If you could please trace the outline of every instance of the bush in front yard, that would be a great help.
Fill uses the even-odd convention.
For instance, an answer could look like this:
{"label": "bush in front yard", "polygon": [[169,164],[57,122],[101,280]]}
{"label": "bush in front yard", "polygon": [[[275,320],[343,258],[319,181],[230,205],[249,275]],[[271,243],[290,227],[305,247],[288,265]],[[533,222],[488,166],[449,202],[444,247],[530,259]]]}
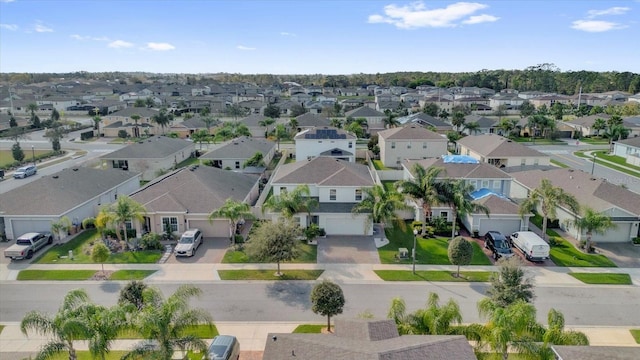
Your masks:
{"label": "bush in front yard", "polygon": [[148,233],[143,235],[140,242],[140,246],[142,250],[163,250],[164,246],[161,243],[162,235],[154,233]]}

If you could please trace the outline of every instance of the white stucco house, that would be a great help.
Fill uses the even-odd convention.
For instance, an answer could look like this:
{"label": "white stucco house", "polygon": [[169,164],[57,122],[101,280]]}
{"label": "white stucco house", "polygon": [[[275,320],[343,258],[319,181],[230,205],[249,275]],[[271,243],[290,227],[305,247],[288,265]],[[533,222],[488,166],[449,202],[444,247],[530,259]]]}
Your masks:
{"label": "white stucco house", "polygon": [[201,161],[206,160],[210,161],[214,167],[225,169],[239,170],[243,169],[246,161],[251,158],[257,153],[261,153],[266,167],[269,164],[275,155],[276,149],[276,143],[272,141],[262,138],[240,137],[228,141],[208,152],[200,157]]}
{"label": "white stucco house", "polygon": [[[308,214],[304,213],[297,214],[295,218],[301,226],[305,227],[307,223],[314,223],[325,230],[328,235],[373,235],[373,224],[369,223],[367,214],[352,214],[351,210],[355,204],[363,200],[363,188],[369,188],[374,186],[374,179],[368,167],[364,165],[328,157],[316,157],[309,160],[282,165],[274,173],[271,180],[273,195],[279,196],[286,191],[293,191],[298,185],[309,185],[310,195],[318,200],[319,206],[311,212],[311,217],[307,220]],[[275,213],[267,214],[273,219],[278,218],[279,214]]]}
{"label": "white stucco house", "polygon": [[378,132],[379,139],[378,143],[380,150],[380,159],[386,167],[397,168],[401,168],[402,161],[406,159],[423,159],[439,157],[448,154],[447,149],[447,138],[416,124],[411,124],[406,126],[393,128]]}
{"label": "white stucco house", "polygon": [[614,144],[614,155],[620,156],[626,159],[626,162],[631,165],[640,166],[640,137],[635,137],[617,141]]}
{"label": "white stucco house", "polygon": [[306,161],[313,158],[321,156],[331,157],[350,162],[355,162],[356,136],[344,130],[331,127],[316,127],[303,130],[294,137],[296,161]]}
{"label": "white stucco house", "polygon": [[119,195],[128,195],[139,188],[140,177],[138,173],[113,169],[104,170],[85,167],[67,168],[51,175],[45,175],[34,181],[0,195],[0,231],[4,230],[7,239],[13,239],[27,232],[50,231],[52,221],[56,222],[66,216],[75,225],[79,226],[84,219],[96,216],[102,206],[108,205],[116,200]]}
{"label": "white stucco house", "polygon": [[548,166],[550,163],[550,156],[541,152],[496,134],[484,134],[475,136],[467,136],[457,141],[457,153],[461,155],[467,155],[473,157],[481,162],[485,162],[500,168],[506,167],[525,166],[531,165],[538,166]]}

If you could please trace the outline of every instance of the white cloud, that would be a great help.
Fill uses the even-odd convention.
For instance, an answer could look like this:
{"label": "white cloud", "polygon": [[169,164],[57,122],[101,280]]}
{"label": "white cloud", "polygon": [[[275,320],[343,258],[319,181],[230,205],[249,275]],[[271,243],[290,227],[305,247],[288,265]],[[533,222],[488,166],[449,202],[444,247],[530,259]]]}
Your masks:
{"label": "white cloud", "polygon": [[631,10],[629,7],[613,7],[603,10],[589,10],[587,14],[588,14],[588,18],[592,18],[600,16],[613,15],[622,15]]}
{"label": "white cloud", "polygon": [[394,4],[384,6],[384,15],[375,14],[368,17],[368,23],[386,23],[391,24],[399,28],[406,29],[426,27],[454,27],[460,25],[460,20],[469,17],[469,18],[461,23],[468,24],[475,24],[483,22],[499,20],[499,18],[489,15],[470,16],[478,11],[489,7],[485,4],[468,2],[460,2],[448,5],[444,8],[428,9],[423,2],[419,1],[403,6],[398,6]]}
{"label": "white cloud", "polygon": [[42,24],[39,23],[34,26],[34,30],[39,33],[53,32],[53,29],[50,28]]}
{"label": "white cloud", "polygon": [[12,24],[0,24],[0,28],[12,31],[14,31],[18,30],[18,25]]}
{"label": "white cloud", "polygon": [[614,30],[622,29],[628,26],[617,23],[608,21],[586,20],[578,20],[574,21],[571,27],[574,29],[587,32],[604,32]]}
{"label": "white cloud", "polygon": [[0,2],[5,3],[10,3],[16,1],[14,0],[0,0]]}
{"label": "white cloud", "polygon": [[471,16],[466,20],[462,21],[463,24],[469,24],[469,25],[473,24],[477,24],[487,22],[494,22],[500,19],[501,18],[494,16],[485,14],[481,14],[483,15]]}
{"label": "white cloud", "polygon": [[174,50],[175,48],[176,47],[168,43],[162,43],[148,42],[145,49],[149,50],[158,51],[163,51]]}
{"label": "white cloud", "polygon": [[135,46],[132,43],[121,40],[116,40],[114,41],[109,43],[108,46],[108,47],[113,48],[129,48]]}
{"label": "white cloud", "polygon": [[81,41],[109,41],[109,38],[105,37],[100,37],[84,36],[77,34],[73,34],[69,36],[73,39]]}
{"label": "white cloud", "polygon": [[256,50],[256,48],[254,47],[249,47],[241,45],[238,45],[236,48],[240,50],[249,51]]}
{"label": "white cloud", "polygon": [[280,32],[280,35],[285,36],[296,37],[297,35],[293,33],[285,32]]}

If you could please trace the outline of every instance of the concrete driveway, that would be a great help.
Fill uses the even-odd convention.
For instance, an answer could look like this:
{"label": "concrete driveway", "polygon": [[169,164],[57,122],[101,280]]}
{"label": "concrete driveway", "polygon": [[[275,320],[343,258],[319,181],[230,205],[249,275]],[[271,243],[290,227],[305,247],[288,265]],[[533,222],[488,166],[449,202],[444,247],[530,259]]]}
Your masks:
{"label": "concrete driveway", "polygon": [[334,236],[332,235],[325,238],[317,238],[318,245],[317,258],[317,264],[330,263],[372,264],[379,264],[380,261],[373,237],[367,236]]}
{"label": "concrete driveway", "polygon": [[615,263],[618,267],[629,268],[640,268],[640,247],[632,245],[629,241],[628,243],[596,243],[597,252],[606,256]]}
{"label": "concrete driveway", "polygon": [[170,264],[183,263],[195,263],[206,264],[221,263],[225,253],[229,247],[230,243],[228,238],[204,238],[202,245],[197,249],[196,254],[192,257],[177,257],[172,254],[166,262]]}

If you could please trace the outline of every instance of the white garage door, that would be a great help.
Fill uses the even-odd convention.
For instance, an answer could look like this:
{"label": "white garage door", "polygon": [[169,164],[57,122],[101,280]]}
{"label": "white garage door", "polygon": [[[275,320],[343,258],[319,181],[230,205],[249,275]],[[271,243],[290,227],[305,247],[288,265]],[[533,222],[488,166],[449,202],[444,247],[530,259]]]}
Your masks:
{"label": "white garage door", "polygon": [[[593,241],[603,243],[607,243],[626,242],[630,241],[630,236],[629,238],[631,224],[625,223],[616,223],[616,227],[607,231],[605,235],[593,234]],[[587,239],[585,235],[583,235],[583,239]]]}
{"label": "white garage door", "polygon": [[480,219],[480,226],[479,233],[482,237],[489,231],[498,231],[505,235],[509,235],[515,232],[520,231],[521,219],[493,219]]}
{"label": "white garage door", "polygon": [[188,224],[189,228],[196,228],[200,229],[203,233],[203,237],[220,237],[229,238],[229,220],[214,220],[212,223],[207,220],[188,220]]}
{"label": "white garage door", "polygon": [[[21,235],[30,232],[35,232],[50,231],[51,225],[51,220],[12,220],[10,225],[13,231],[13,239],[15,239]],[[8,237],[11,234],[7,234]]]}
{"label": "white garage door", "polygon": [[328,235],[364,235],[364,224],[363,220],[358,218],[353,218],[350,214],[339,217],[327,217],[324,222],[325,226],[324,225],[325,230]]}

